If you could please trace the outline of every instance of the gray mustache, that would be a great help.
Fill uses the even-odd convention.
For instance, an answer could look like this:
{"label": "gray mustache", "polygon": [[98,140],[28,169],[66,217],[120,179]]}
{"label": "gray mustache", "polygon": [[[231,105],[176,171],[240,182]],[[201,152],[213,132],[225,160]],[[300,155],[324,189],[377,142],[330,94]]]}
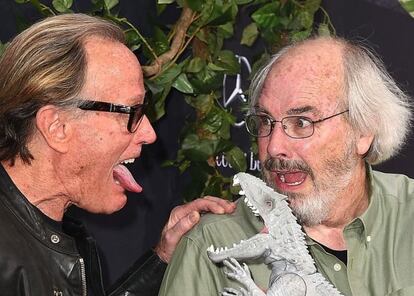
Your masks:
{"label": "gray mustache", "polygon": [[297,170],[306,172],[311,176],[313,176],[311,168],[304,162],[303,161],[295,160],[289,160],[277,158],[268,158],[265,160],[264,167],[269,171],[288,171]]}

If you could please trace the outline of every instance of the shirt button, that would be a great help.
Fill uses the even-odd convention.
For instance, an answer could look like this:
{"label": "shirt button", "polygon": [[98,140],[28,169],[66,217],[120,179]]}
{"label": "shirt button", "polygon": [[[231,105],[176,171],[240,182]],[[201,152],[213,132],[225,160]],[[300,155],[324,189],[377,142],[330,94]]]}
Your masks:
{"label": "shirt button", "polygon": [[367,242],[370,242],[371,240],[371,236],[367,236],[366,239]]}
{"label": "shirt button", "polygon": [[52,235],[51,235],[50,239],[52,243],[56,244],[59,243],[60,239],[58,235],[54,234]]}
{"label": "shirt button", "polygon": [[337,264],[334,264],[334,270],[336,271],[340,271],[341,269],[341,265],[339,263],[335,263]]}

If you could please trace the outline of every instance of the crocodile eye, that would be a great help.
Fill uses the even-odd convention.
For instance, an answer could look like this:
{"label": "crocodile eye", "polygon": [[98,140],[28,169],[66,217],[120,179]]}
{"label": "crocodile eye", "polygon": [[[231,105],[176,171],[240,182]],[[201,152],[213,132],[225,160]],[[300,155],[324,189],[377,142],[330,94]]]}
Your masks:
{"label": "crocodile eye", "polygon": [[267,200],[266,203],[266,205],[270,208],[272,208],[273,204],[271,200]]}

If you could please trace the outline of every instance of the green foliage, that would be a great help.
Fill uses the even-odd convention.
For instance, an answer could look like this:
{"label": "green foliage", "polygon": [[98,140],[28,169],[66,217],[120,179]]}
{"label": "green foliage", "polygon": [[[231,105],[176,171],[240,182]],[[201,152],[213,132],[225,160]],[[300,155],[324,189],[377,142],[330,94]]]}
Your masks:
{"label": "green foliage", "polygon": [[414,0],[399,0],[399,1],[402,6],[410,15],[414,17]]}
{"label": "green foliage", "polygon": [[0,41],[0,56],[1,56],[8,45],[8,43],[4,44]]}
{"label": "green foliage", "polygon": [[[152,37],[144,37],[137,28],[126,19],[118,16],[111,11],[118,5],[118,0],[90,0],[92,4],[91,14],[99,15],[117,23],[124,29],[128,46],[135,51],[139,50],[149,62],[143,66],[146,88],[150,103],[148,115],[153,122],[165,115],[165,102],[172,88],[182,93],[186,103],[195,109],[194,116],[188,118],[180,139],[181,146],[175,160],[166,161],[163,165],[174,166],[182,173],[187,172],[193,180],[183,193],[185,200],[191,200],[200,196],[209,194],[231,199],[232,193],[229,178],[222,175],[215,164],[215,155],[224,154],[235,171],[246,171],[247,167],[244,152],[231,141],[231,127],[235,122],[234,116],[220,105],[222,83],[224,75],[235,75],[240,72],[240,66],[234,52],[223,48],[224,39],[233,37],[237,17],[241,8],[247,5],[252,12],[251,17],[252,22],[244,28],[240,42],[244,46],[252,46],[258,38],[263,38],[268,47],[259,60],[253,67],[253,72],[263,59],[290,41],[302,40],[310,35],[314,28],[314,14],[320,7],[320,0],[158,0],[157,9],[161,26],[153,26]],[[73,0],[53,0],[51,8],[36,0],[14,0],[18,3],[30,3],[44,16],[72,12]],[[175,24],[165,24],[162,19],[162,13],[168,5],[173,5],[183,12]],[[329,34],[331,28],[328,16],[324,12],[324,20],[317,30],[322,34]],[[254,142],[251,150],[257,152],[257,146]],[[5,46],[0,43],[0,54]]]}

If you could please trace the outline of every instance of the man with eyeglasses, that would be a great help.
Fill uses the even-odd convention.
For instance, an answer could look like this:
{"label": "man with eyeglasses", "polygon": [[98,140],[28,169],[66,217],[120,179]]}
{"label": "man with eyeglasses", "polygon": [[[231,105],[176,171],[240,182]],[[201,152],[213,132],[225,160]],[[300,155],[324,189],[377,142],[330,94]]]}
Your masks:
{"label": "man with eyeglasses", "polygon": [[[414,234],[412,224],[414,213],[414,180],[402,175],[379,173],[369,165],[381,163],[396,154],[409,132],[411,113],[409,99],[386,72],[382,63],[370,51],[339,38],[315,37],[283,48],[259,70],[252,82],[250,92],[250,109],[246,119],[247,130],[252,136],[257,137],[259,158],[262,165],[262,176],[268,185],[287,196],[289,205],[306,235],[306,243],[319,271],[345,295],[414,295]],[[263,224],[243,202],[239,202],[235,214],[222,216],[206,215],[195,228],[182,239],[165,274],[159,295],[216,295],[226,287],[235,288],[222,295],[246,295],[236,281],[228,279],[225,266],[212,264],[205,251],[211,246],[230,247],[263,231]],[[265,291],[269,285],[271,269],[260,259],[247,261],[254,282]]]}
{"label": "man with eyeglasses", "polygon": [[31,295],[46,296],[95,295],[157,295],[163,272],[181,236],[199,221],[201,211],[228,213],[234,210],[234,205],[218,198],[209,197],[175,208],[163,230],[160,242],[153,251],[138,260],[113,289],[104,292],[97,246],[80,223],[65,216],[66,209],[73,205],[94,213],[110,214],[121,209],[126,203],[125,191],[140,193],[142,189],[125,165],[141,155],[142,146],[155,141],[156,135],[145,113],[145,92],[141,67],[136,57],[126,46],[123,31],[111,22],[81,14],[68,14],[49,18],[32,26],[17,36],[9,45],[0,59],[0,292],[1,296]]}

